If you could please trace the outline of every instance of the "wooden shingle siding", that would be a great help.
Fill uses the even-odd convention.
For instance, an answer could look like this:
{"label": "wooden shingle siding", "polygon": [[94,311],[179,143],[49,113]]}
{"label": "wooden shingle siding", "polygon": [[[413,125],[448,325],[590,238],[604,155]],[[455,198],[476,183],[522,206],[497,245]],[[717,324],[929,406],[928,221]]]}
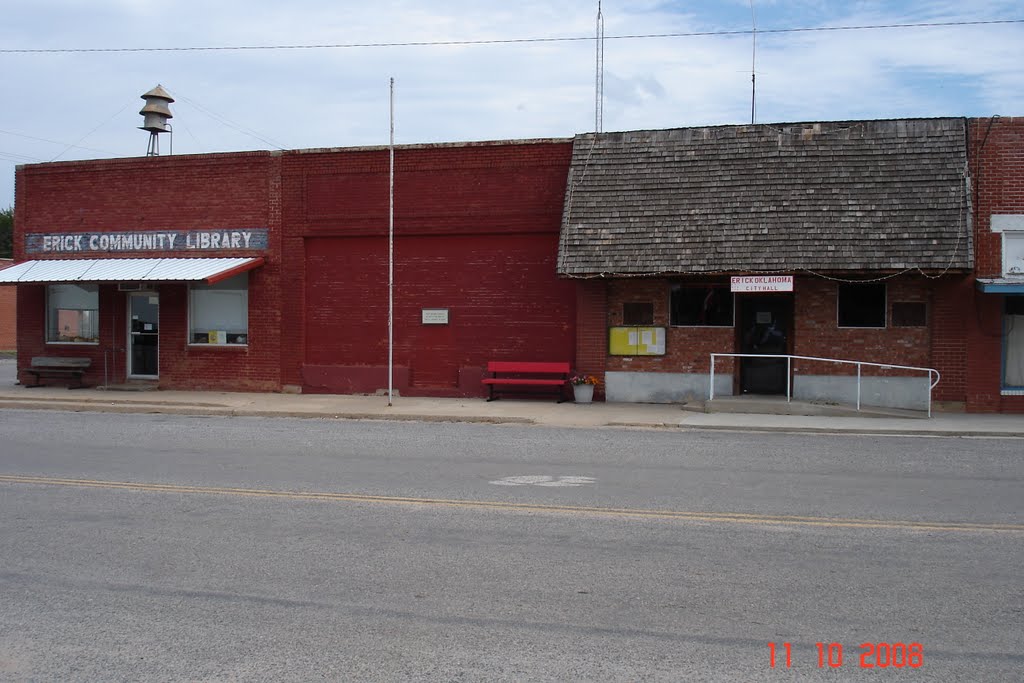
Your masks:
{"label": "wooden shingle siding", "polygon": [[966,166],[965,120],[958,118],[748,125],[577,135],[563,213],[558,269],[561,275],[706,273],[720,271],[965,269],[972,261]]}

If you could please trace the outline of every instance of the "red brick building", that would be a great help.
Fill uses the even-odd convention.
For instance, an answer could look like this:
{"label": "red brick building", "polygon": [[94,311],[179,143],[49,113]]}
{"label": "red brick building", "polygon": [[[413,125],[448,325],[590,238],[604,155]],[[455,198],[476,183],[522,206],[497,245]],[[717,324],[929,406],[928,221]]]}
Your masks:
{"label": "red brick building", "polygon": [[[716,361],[717,394],[792,392],[799,399],[852,401],[856,368],[796,359],[787,373],[774,354],[856,360],[938,370],[942,377],[930,400],[975,411],[1024,411],[1017,372],[1021,284],[1018,237],[1024,233],[1021,120],[918,119],[720,127],[582,135],[576,139],[400,146],[395,155],[395,386],[402,395],[482,396],[481,375],[489,360],[565,361],[602,379],[599,395],[618,401],[679,401],[708,395],[711,353],[750,353],[752,359]],[[142,158],[26,165],[17,170],[14,276],[18,291],[20,370],[35,356],[90,357],[87,383],[143,382],[166,388],[353,393],[373,393],[387,387],[388,150],[380,147]],[[926,407],[928,372],[862,367],[862,399],[868,404]]]}
{"label": "red brick building", "polygon": [[976,258],[974,286],[959,292],[963,308],[971,313],[963,316],[964,342],[960,352],[966,363],[967,386],[966,397],[968,410],[976,412],[1024,412],[1024,118],[993,118],[969,120],[970,166],[973,183],[974,233]]}
{"label": "red brick building", "polygon": [[[936,369],[943,377],[931,399],[961,407],[965,404],[964,310],[958,297],[970,291],[971,245],[965,120],[959,118],[714,127],[577,136],[566,197],[559,261],[559,274],[579,280],[577,361],[581,369],[601,376],[608,400],[666,402],[708,398],[712,353],[748,355],[716,359],[715,394],[786,394],[809,400],[856,402],[858,387],[856,366],[816,360],[775,358],[778,354]],[[861,366],[861,401],[873,405],[927,409],[932,375],[926,371],[865,366]]]}
{"label": "red brick building", "polygon": [[[88,357],[92,362],[86,382],[115,384],[130,380],[171,388],[327,392],[372,392],[387,388],[387,290],[389,155],[387,148],[157,157],[28,165],[17,169],[15,266],[7,278],[19,284],[19,370],[37,356]],[[395,386],[403,395],[482,396],[482,369],[490,359],[572,360],[574,346],[574,285],[555,277],[558,230],[571,145],[567,140],[399,147],[396,151],[395,212]]]}

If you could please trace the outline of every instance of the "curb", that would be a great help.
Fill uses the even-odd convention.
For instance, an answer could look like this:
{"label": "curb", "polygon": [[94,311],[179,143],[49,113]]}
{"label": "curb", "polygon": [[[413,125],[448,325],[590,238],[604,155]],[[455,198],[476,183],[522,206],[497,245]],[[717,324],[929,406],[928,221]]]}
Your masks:
{"label": "curb", "polygon": [[55,398],[44,401],[30,401],[0,397],[0,409],[38,410],[135,414],[163,414],[189,416],[244,417],[272,417],[306,419],[448,423],[529,425],[560,428],[620,428],[670,430],[682,432],[697,431],[709,431],[878,436],[899,436],[949,438],[1024,438],[1024,431],[1005,432],[980,430],[935,430],[876,428],[857,428],[843,429],[831,427],[743,425],[697,425],[674,422],[638,422],[614,421],[601,424],[581,425],[541,423],[531,418],[508,416],[431,415],[402,413],[394,414],[351,412],[280,411],[238,408],[217,404],[171,403],[148,403],[140,401],[83,401],[70,398]]}
{"label": "curb", "polygon": [[135,414],[164,414],[194,416],[241,417],[278,417],[282,418],[356,420],[448,423],[511,424],[535,425],[537,421],[527,418],[511,417],[441,415],[360,413],[329,413],[305,411],[276,411],[232,408],[227,406],[211,407],[197,407],[190,404],[156,404],[141,402],[104,403],[94,402],[71,402],[67,399],[55,399],[65,402],[58,404],[44,402],[5,400],[0,403],[0,409],[38,410]]}
{"label": "curb", "polygon": [[606,425],[612,427],[660,427],[684,431],[733,431],[775,433],[797,433],[866,436],[903,436],[949,438],[953,437],[990,438],[1024,438],[1024,432],[1012,432],[973,430],[935,430],[868,428],[853,428],[843,429],[827,427],[789,426],[714,425],[694,425],[671,423],[637,423],[613,422]]}

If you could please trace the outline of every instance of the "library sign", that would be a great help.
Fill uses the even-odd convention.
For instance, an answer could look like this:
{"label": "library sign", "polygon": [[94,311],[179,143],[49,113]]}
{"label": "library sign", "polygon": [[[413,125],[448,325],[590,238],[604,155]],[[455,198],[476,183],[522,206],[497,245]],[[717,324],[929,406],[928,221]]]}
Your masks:
{"label": "library sign", "polygon": [[243,229],[237,230],[147,231],[59,234],[30,233],[26,235],[26,252],[30,254],[85,254],[131,252],[188,252],[218,250],[266,250],[268,246],[268,229]]}

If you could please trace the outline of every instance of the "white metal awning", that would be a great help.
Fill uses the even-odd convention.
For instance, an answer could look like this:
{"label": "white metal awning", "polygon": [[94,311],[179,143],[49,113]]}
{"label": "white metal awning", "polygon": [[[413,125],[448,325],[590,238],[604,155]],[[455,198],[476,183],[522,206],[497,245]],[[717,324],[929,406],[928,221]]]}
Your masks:
{"label": "white metal awning", "polygon": [[173,258],[32,260],[19,263],[0,271],[0,284],[58,283],[77,282],[205,282],[211,284],[262,265],[265,260],[261,257],[248,258]]}

